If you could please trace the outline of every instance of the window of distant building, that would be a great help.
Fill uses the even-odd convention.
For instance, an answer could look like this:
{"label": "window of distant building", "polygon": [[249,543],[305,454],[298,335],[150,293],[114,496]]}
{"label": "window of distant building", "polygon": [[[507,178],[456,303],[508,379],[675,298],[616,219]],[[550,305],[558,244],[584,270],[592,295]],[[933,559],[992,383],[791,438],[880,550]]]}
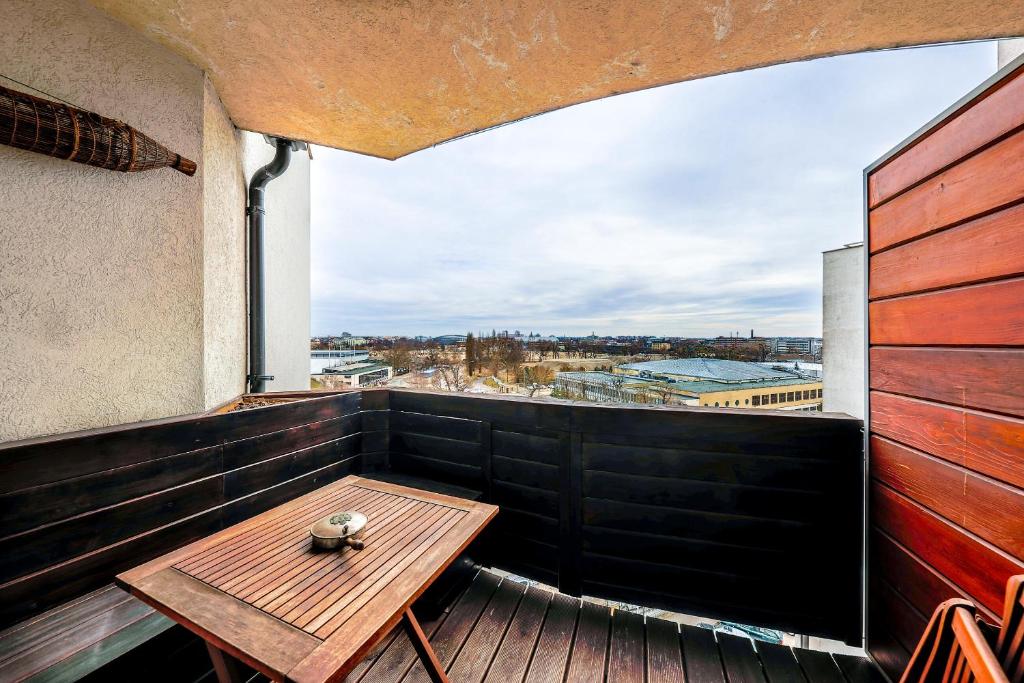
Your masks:
{"label": "window of distant building", "polygon": [[761,396],[759,395],[754,395],[753,398],[753,406],[759,406],[761,401]]}
{"label": "window of distant building", "polygon": [[719,407],[719,402],[715,402],[714,406],[717,407]]}
{"label": "window of distant building", "polygon": [[771,394],[770,397],[770,404],[774,404],[778,402],[778,395],[776,394]]}
{"label": "window of distant building", "polygon": [[788,392],[788,396],[787,401],[792,401],[797,400],[796,395],[794,392]]}
{"label": "window of distant building", "polygon": [[761,403],[767,405],[769,402],[769,395],[767,394],[763,394],[765,395],[761,395]]}
{"label": "window of distant building", "polygon": [[745,405],[749,405],[750,403],[750,399],[745,399],[744,402]]}
{"label": "window of distant building", "polygon": [[802,396],[803,400],[806,400],[810,398],[810,391],[808,390],[804,390]]}

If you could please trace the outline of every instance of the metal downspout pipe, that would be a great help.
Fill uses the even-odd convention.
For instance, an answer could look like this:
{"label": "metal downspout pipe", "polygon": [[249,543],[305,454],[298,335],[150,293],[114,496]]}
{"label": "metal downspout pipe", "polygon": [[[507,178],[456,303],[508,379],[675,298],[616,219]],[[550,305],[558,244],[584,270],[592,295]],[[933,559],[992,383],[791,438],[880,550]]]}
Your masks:
{"label": "metal downspout pipe", "polygon": [[248,188],[248,205],[247,210],[249,234],[249,364],[248,385],[250,394],[266,391],[266,382],[274,379],[273,375],[266,375],[265,272],[264,248],[265,210],[265,188],[270,181],[284,173],[289,166],[291,153],[298,143],[282,138],[268,138],[277,149],[272,161],[261,168],[253,175]]}

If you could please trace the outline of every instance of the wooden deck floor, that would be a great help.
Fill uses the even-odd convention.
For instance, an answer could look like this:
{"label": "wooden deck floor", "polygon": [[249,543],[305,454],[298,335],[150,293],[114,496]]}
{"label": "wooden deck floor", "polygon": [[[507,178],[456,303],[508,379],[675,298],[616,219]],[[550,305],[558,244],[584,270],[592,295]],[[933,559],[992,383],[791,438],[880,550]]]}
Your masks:
{"label": "wooden deck floor", "polygon": [[[885,681],[874,665],[865,659],[761,643],[692,626],[617,611],[500,578],[483,570],[453,604],[436,619],[422,624],[453,683],[492,682],[566,683],[603,681],[649,683],[684,681],[692,683],[771,683],[777,682],[876,683]],[[416,659],[410,641],[399,631],[386,638],[348,678],[348,683],[427,682],[427,675]]]}

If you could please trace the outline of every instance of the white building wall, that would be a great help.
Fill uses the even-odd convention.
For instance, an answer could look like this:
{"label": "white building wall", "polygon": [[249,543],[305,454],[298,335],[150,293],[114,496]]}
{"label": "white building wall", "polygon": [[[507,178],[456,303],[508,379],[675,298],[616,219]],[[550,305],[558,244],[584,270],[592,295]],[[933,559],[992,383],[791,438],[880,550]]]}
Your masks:
{"label": "white building wall", "polygon": [[998,41],[997,46],[997,68],[1001,68],[1018,56],[1024,53],[1024,38],[1016,38]]}
{"label": "white building wall", "polygon": [[864,279],[864,247],[857,245],[823,253],[823,411],[840,412],[864,419],[865,322],[864,317],[865,284]]}
{"label": "white building wall", "polygon": [[210,81],[206,79],[204,86],[204,145],[201,166],[204,174],[203,219],[204,270],[203,274],[204,388],[204,408],[213,408],[245,392],[247,367],[247,267],[245,210],[246,196],[240,149],[241,132],[235,128]]}
{"label": "white building wall", "polygon": [[[266,194],[265,252],[266,258],[266,295],[267,373],[276,379],[267,383],[267,391],[306,390],[310,388],[310,160],[305,150],[293,153],[286,173],[268,183]],[[262,135],[244,132],[242,136],[244,174],[247,182],[260,167],[270,162],[274,155],[275,148],[266,143]]]}

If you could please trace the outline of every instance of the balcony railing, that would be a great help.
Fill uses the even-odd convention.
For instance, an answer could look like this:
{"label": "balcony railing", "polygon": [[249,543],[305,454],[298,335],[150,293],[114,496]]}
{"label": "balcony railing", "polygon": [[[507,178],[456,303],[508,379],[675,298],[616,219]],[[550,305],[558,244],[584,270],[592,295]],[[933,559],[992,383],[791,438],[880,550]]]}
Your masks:
{"label": "balcony railing", "polygon": [[0,509],[6,525],[0,544],[0,616],[5,626],[110,582],[116,573],[351,473],[392,472],[459,487],[502,508],[478,550],[484,563],[545,582],[570,595],[588,595],[860,643],[863,494],[861,422],[844,416],[757,411],[596,405],[500,397],[377,389],[336,394],[241,412],[176,418],[0,446]]}

